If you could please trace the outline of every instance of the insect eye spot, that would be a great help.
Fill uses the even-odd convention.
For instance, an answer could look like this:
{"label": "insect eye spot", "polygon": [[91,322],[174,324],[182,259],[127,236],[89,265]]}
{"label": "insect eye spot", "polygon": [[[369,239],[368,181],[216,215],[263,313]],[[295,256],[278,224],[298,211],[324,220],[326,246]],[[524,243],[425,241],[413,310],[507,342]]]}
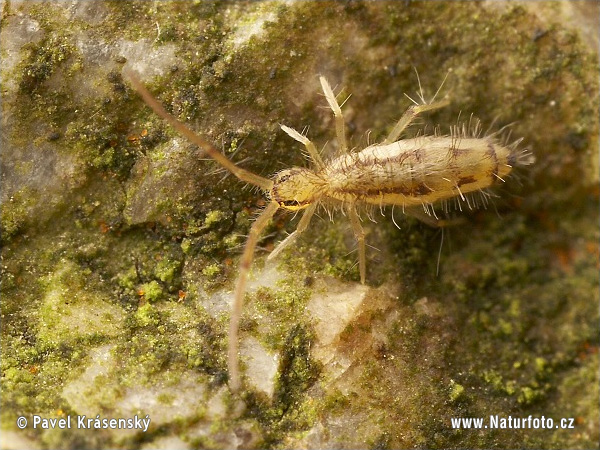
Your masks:
{"label": "insect eye spot", "polygon": [[301,202],[296,200],[284,200],[279,202],[280,207],[293,208],[301,208],[307,205],[309,203],[305,202]]}

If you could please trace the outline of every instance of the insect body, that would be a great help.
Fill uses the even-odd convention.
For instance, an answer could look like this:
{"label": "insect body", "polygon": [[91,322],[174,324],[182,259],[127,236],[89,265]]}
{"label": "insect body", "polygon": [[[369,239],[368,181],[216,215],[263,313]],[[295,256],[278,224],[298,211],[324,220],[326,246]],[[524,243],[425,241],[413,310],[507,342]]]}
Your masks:
{"label": "insect body", "polygon": [[509,162],[511,155],[510,150],[485,139],[463,139],[459,140],[449,137],[426,136],[398,141],[391,144],[371,146],[358,153],[345,155],[334,160],[325,168],[324,178],[328,180],[327,187],[329,196],[344,202],[359,200],[373,204],[384,205],[421,206],[425,203],[432,203],[478,190],[489,186],[509,173],[511,169]]}
{"label": "insect body", "polygon": [[238,329],[248,275],[259,236],[277,210],[281,208],[292,211],[305,210],[296,230],[280,243],[267,258],[272,259],[292,243],[306,229],[319,204],[330,202],[339,203],[349,216],[358,245],[360,279],[365,284],[366,266],[364,233],[357,210],[357,204],[400,205],[405,212],[433,225],[439,224],[431,204],[457,197],[468,202],[467,193],[480,192],[485,195],[483,190],[509,174],[515,164],[530,164],[534,158],[525,150],[516,151],[521,139],[510,144],[502,143],[496,138],[499,132],[481,137],[478,121],[474,127],[453,127],[449,136],[428,135],[398,141],[399,136],[419,113],[447,106],[448,100],[426,102],[421,92],[418,99],[402,116],[385,140],[380,144],[372,145],[359,152],[349,152],[341,109],[329,84],[323,76],[319,78],[327,100],[335,115],[338,155],[329,161],[324,161],[309,138],[282,124],[281,129],[306,147],[312,164],[311,168],[294,167],[280,171],[271,179],[264,178],[238,167],[207,142],[165,111],[131,72],[129,77],[137,91],[151,108],[191,141],[197,144],[210,156],[241,180],[260,187],[271,200],[252,226],[241,258],[230,319],[228,358],[229,384],[232,391],[237,392],[241,386],[238,359]]}

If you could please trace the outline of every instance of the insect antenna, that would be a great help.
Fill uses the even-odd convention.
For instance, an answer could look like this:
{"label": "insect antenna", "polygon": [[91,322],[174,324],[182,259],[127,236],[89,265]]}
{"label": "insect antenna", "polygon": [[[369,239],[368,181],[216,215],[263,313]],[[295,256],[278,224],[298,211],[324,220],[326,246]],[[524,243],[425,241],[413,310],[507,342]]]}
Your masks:
{"label": "insect antenna", "polygon": [[165,120],[176,130],[192,142],[197,145],[211,157],[241,180],[259,187],[264,191],[270,191],[273,185],[272,181],[255,174],[239,167],[222,154],[210,143],[188,128],[188,127],[166,111],[162,105],[152,96],[142,83],[137,75],[132,70],[125,70],[126,75],[130,80],[134,88],[147,104],[154,112]]}
{"label": "insect antenna", "polygon": [[[279,207],[277,202],[271,201],[260,214],[251,227],[240,262],[238,276],[235,287],[233,302],[231,306],[228,341],[228,363],[229,385],[233,393],[239,392],[241,385],[238,356],[239,350],[239,326],[244,296],[248,280],[248,276],[259,237]],[[273,187],[273,181],[250,172],[237,166],[220,152],[210,143],[195,133],[172,115],[167,112],[164,108],[148,91],[134,72],[128,70],[126,73],[134,88],[147,104],[156,114],[164,119],[176,130],[192,142],[197,145],[224,168],[228,170],[240,180],[253,185],[267,192]]]}

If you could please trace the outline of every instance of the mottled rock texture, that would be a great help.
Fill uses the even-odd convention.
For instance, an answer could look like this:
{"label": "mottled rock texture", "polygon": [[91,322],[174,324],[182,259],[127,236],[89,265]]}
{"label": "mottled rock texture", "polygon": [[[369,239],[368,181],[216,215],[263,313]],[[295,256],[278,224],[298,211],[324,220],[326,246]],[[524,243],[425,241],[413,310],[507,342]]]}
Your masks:
{"label": "mottled rock texture", "polygon": [[[590,448],[598,446],[598,90],[597,6],[596,2],[421,2],[417,1],[335,2],[1,1],[2,169],[2,387],[1,448]],[[346,217],[337,213],[332,224],[324,211],[297,245],[273,264],[264,264],[265,254],[298,223],[288,214],[277,215],[260,243],[242,322],[241,350],[245,380],[241,403],[229,394],[225,358],[229,299],[245,234],[266,199],[222,171],[151,112],[135,94],[122,74],[125,67],[134,69],[166,108],[246,168],[264,176],[304,162],[301,146],[279,130],[280,123],[302,130],[327,154],[335,144],[333,119],[320,92],[318,74],[328,77],[340,99],[353,95],[343,107],[353,147],[382,139],[411,102],[403,94],[415,95],[417,68],[426,97],[432,95],[448,72],[442,94],[451,97],[451,106],[426,116],[406,135],[440,124],[441,133],[472,114],[494,130],[513,122],[512,131],[536,155],[537,163],[492,191],[498,195],[486,209],[450,211],[460,222],[442,233],[393,211],[401,230],[392,225],[391,210],[362,215],[369,245],[367,286],[359,285],[352,233]],[[574,418],[574,429],[452,429],[451,418],[492,416]],[[152,420],[148,430],[77,429],[33,429],[33,414],[47,418],[147,416]],[[16,426],[19,415],[31,421],[23,431]]]}

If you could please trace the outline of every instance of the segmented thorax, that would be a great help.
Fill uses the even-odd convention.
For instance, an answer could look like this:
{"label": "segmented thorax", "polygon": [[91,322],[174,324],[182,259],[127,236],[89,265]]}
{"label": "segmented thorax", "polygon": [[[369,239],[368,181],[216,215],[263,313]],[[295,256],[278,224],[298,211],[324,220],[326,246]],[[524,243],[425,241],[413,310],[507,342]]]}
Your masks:
{"label": "segmented thorax", "polygon": [[328,182],[328,196],[343,201],[352,201],[359,200],[374,204],[391,204],[409,206],[435,202],[485,188],[508,175],[511,171],[514,157],[510,149],[502,146],[491,138],[467,138],[423,136],[417,138],[402,140],[386,145],[375,145],[368,147],[360,152],[341,156],[330,162],[324,170],[324,177]]}

